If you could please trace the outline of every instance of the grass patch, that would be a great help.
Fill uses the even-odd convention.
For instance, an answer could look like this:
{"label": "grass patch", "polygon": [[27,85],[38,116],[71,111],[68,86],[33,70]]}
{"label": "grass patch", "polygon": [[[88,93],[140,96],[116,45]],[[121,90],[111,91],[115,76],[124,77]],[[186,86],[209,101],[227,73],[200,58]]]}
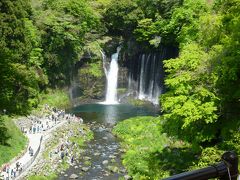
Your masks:
{"label": "grass patch", "polygon": [[143,100],[137,99],[130,97],[128,97],[128,103],[132,104],[130,105],[139,106],[143,106],[149,103],[149,102]]}
{"label": "grass patch", "polygon": [[94,138],[93,136],[93,132],[89,130],[87,126],[85,125],[81,125],[85,128],[83,128],[85,132],[87,132],[84,136],[80,136],[74,137],[76,136],[70,137],[69,138],[70,142],[74,142],[75,143],[80,147],[84,146],[85,142],[90,140]]}
{"label": "grass patch", "polygon": [[59,169],[60,169],[64,170],[69,168],[70,167],[69,163],[65,162],[67,161],[66,158],[66,156],[63,161],[59,164]]}
{"label": "grass patch", "polygon": [[55,89],[53,90],[48,90],[48,92],[46,93],[42,93],[40,96],[40,106],[47,104],[51,107],[56,107],[61,109],[68,108],[71,104],[70,99],[68,94],[69,93],[64,90]]}
{"label": "grass patch", "polygon": [[15,124],[11,118],[7,116],[1,116],[0,118],[3,122],[4,125],[7,129],[7,136],[9,136],[9,140],[8,138],[5,145],[0,144],[0,166],[8,162],[19,154],[25,147],[27,142],[27,138],[26,138]]}
{"label": "grass patch", "polygon": [[53,180],[57,179],[57,175],[56,174],[52,174],[48,176],[31,176],[27,179],[30,180]]}

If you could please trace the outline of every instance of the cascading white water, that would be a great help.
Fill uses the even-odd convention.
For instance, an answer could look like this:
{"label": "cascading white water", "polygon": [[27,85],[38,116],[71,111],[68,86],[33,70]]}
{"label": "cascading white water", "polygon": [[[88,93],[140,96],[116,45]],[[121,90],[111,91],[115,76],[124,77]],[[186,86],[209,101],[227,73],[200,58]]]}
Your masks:
{"label": "cascading white water", "polygon": [[104,104],[116,104],[118,103],[117,96],[117,92],[118,74],[118,56],[121,48],[119,46],[117,49],[117,52],[112,55],[109,70],[106,77],[107,79],[107,85],[106,98]]}
{"label": "cascading white water", "polygon": [[104,52],[102,51],[100,51],[102,56],[103,62],[103,67],[106,78],[107,77],[107,73],[106,60],[106,56]]}
{"label": "cascading white water", "polygon": [[140,78],[139,93],[138,99],[139,97],[139,99],[143,99],[144,97],[144,88],[143,90],[144,86],[144,64],[145,54],[143,54],[141,60],[141,67]]}
{"label": "cascading white water", "polygon": [[162,49],[158,55],[156,54],[144,54],[140,55],[138,59],[136,59],[131,63],[129,68],[128,87],[128,93],[132,94],[135,98],[149,101],[156,105],[159,104],[159,97],[163,90],[163,78],[164,74],[162,62],[165,56],[165,50]]}
{"label": "cascading white water", "polygon": [[[145,59],[145,54],[143,54],[141,61],[141,69],[139,90],[139,94],[138,98],[142,100],[147,99],[145,98],[149,97],[148,93],[147,95],[145,91],[147,90],[145,90],[146,88],[146,81],[149,71],[148,73],[149,68],[150,54],[147,56],[147,59]],[[150,64],[151,66],[151,63]]]}

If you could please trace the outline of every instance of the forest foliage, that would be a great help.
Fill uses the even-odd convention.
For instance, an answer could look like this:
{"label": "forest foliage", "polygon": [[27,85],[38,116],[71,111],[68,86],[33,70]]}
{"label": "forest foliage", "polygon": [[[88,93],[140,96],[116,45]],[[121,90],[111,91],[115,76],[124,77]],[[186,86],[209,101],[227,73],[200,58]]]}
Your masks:
{"label": "forest foliage", "polygon": [[[0,120],[3,124],[0,124],[0,148],[0,166],[8,162],[12,159],[17,156],[19,156],[19,153],[22,152],[23,149],[26,148],[27,141],[28,141],[26,137],[21,131],[15,124],[13,120],[10,117],[6,116],[2,116],[1,115]],[[3,125],[6,129],[7,126],[7,133],[2,129]]]}
{"label": "forest foliage", "polygon": [[180,47],[180,53],[178,58],[164,61],[167,77],[165,82],[169,90],[161,99],[164,123],[165,129],[176,137],[200,145],[207,143],[225,142],[233,133],[238,133],[239,121],[239,116],[236,110],[239,106],[239,69],[240,65],[238,59],[240,58],[239,53],[239,42],[238,44],[239,34],[237,29],[240,25],[240,17],[237,11],[240,10],[240,1],[218,1],[209,8],[209,4],[205,4],[207,11],[204,13],[200,13],[198,18],[193,24],[185,25],[184,29],[189,30],[195,29],[194,36],[189,33],[184,35],[185,39],[179,39]]}
{"label": "forest foliage", "polygon": [[[98,36],[93,34],[101,34],[104,29],[100,25],[100,13],[95,9],[102,8],[105,1],[92,1],[91,6],[89,1],[81,0],[56,0],[52,1],[46,0],[5,0],[0,2],[0,75],[1,79],[0,84],[0,114],[6,114],[10,115],[14,114],[26,115],[34,108],[38,107],[40,103],[46,102],[44,99],[48,98],[48,102],[56,103],[58,98],[51,99],[51,95],[45,95],[51,87],[57,92],[58,88],[66,87],[70,84],[73,74],[72,70],[75,65],[81,58],[84,54],[86,50],[86,46],[95,41]],[[3,121],[3,118],[0,118],[0,130],[1,134],[0,141],[2,145],[7,141],[10,130]],[[64,93],[56,93],[57,97],[65,98],[60,101],[62,105],[69,100]],[[96,74],[94,65],[90,74]],[[14,138],[14,133],[10,136]]]}
{"label": "forest foliage", "polygon": [[43,91],[48,87],[54,88],[68,86],[70,82],[72,74],[72,70],[76,62],[80,60],[84,53],[84,46],[95,39],[89,39],[90,35],[101,31],[105,28],[100,28],[100,16],[86,0],[57,0],[51,1],[47,0],[31,1],[27,0],[13,1],[7,0],[0,3],[0,28],[1,37],[0,44],[0,56],[1,60],[0,65],[1,69],[0,73],[1,77],[0,101],[1,101],[0,107],[1,111],[5,108],[8,113],[26,114],[32,107],[36,107],[39,102],[39,93]]}

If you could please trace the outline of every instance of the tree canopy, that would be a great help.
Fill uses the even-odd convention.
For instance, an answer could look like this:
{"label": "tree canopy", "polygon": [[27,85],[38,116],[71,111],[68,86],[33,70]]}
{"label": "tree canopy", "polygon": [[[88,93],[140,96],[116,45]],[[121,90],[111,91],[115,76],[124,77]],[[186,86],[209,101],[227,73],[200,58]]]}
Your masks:
{"label": "tree canopy", "polygon": [[202,6],[203,10],[197,9],[199,18],[193,22],[184,25],[179,33],[180,53],[179,57],[175,59],[165,61],[165,67],[168,75],[165,81],[169,91],[161,97],[162,109],[164,113],[164,123],[166,131],[170,134],[188,141],[200,144],[204,142],[211,142],[217,139],[219,141],[228,139],[229,134],[224,134],[231,128],[233,134],[239,125],[238,114],[236,110],[239,106],[239,58],[239,34],[237,30],[240,24],[239,17],[239,13],[235,13],[240,10],[239,1],[231,0],[226,1],[218,1],[209,8],[206,12],[206,7]]}
{"label": "tree canopy", "polygon": [[72,74],[71,72],[76,62],[79,61],[84,52],[84,46],[90,41],[94,41],[87,38],[91,35],[101,31],[105,28],[100,28],[100,15],[84,0],[60,0],[48,1],[50,0],[30,1],[26,0],[14,1],[7,0],[0,3],[0,32],[1,36],[0,43],[0,56],[1,60],[0,64],[1,70],[0,69],[1,80],[0,99],[1,101],[0,110],[6,109],[8,113],[25,113],[38,103],[38,93],[49,87],[62,87],[69,85]]}

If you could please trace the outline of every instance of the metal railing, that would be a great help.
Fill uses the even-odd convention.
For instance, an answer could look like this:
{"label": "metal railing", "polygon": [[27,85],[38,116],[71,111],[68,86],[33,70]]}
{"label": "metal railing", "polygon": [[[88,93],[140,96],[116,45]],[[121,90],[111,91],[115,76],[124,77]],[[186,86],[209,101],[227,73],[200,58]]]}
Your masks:
{"label": "metal railing", "polygon": [[221,180],[237,180],[238,176],[238,158],[237,154],[233,151],[231,151],[224,153],[222,156],[222,162],[218,163],[219,164],[214,165],[204,168],[188,172],[186,172],[169,177],[164,179],[165,180],[206,180],[212,178],[218,178]]}

